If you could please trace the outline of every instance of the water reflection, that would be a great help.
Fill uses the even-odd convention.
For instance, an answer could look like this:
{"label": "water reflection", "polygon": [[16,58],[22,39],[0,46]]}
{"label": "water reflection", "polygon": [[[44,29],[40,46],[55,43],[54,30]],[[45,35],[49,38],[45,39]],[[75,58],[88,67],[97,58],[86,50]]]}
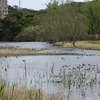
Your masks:
{"label": "water reflection", "polygon": [[0,45],[2,47],[10,47],[23,48],[28,48],[33,49],[31,48],[37,49],[37,50],[50,48],[52,45],[46,42],[1,42]]}

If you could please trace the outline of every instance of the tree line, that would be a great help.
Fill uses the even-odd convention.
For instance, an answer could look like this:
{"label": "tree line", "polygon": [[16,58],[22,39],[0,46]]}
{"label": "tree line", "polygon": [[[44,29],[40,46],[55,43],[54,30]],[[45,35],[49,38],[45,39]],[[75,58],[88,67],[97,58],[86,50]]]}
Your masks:
{"label": "tree line", "polygon": [[[36,29],[40,22],[39,21],[39,15],[40,17],[41,13],[45,13],[46,12],[42,10],[38,11],[31,10],[26,8],[20,9],[18,9],[18,6],[12,6],[14,7],[8,6],[8,11],[9,13],[4,19],[0,19],[0,41],[20,41],[18,40],[22,41],[30,41],[33,39],[29,39],[27,40],[27,36],[29,36],[32,34],[30,33],[34,33],[32,32],[36,30],[33,30],[32,29],[32,28],[31,29],[31,31],[29,34],[30,28],[28,27],[33,27],[37,26],[36,27]],[[24,34],[23,38],[19,36],[21,35],[20,34],[24,32],[24,31],[28,31],[27,32],[28,35],[25,36]],[[22,39],[24,38],[26,38],[26,39]],[[29,32],[28,30],[29,28]],[[33,38],[35,38],[34,36]],[[20,37],[21,39],[19,39]]]}
{"label": "tree line", "polygon": [[[75,42],[78,40],[97,40],[99,39],[100,27],[100,10],[100,1],[82,2],[74,2],[66,3],[62,1],[59,6],[59,2],[56,0],[51,0],[47,5],[47,12],[43,19],[44,30],[45,30],[44,36],[46,40],[47,41],[52,42],[54,43],[58,41],[62,41],[62,43],[69,42],[71,42],[75,47]],[[47,34],[49,35],[46,35]]]}
{"label": "tree line", "polygon": [[46,5],[46,9],[38,11],[30,10],[25,8],[21,9],[19,9],[15,6],[13,7],[9,6],[9,14],[3,19],[4,20],[0,19],[0,41],[45,41],[54,43],[60,41],[62,41],[62,43],[69,42],[71,42],[75,47],[75,42],[78,40],[97,40],[99,39],[100,27],[100,5],[100,1],[82,2],[65,2],[62,0],[60,2],[57,0],[52,0],[47,4]]}

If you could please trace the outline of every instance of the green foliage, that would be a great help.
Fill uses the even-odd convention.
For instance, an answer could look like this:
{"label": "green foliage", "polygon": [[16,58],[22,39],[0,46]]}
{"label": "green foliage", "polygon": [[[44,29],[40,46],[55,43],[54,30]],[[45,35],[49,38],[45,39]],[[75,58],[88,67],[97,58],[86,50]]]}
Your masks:
{"label": "green foliage", "polygon": [[3,31],[3,27],[2,20],[0,20],[0,42],[4,36]]}
{"label": "green foliage", "polygon": [[18,10],[18,6],[16,5],[12,6],[8,5],[8,11],[9,15],[10,13],[15,11]]}
{"label": "green foliage", "polygon": [[4,94],[5,82],[0,82],[1,86],[0,84],[0,99],[2,99],[3,100],[4,96]]}
{"label": "green foliage", "polygon": [[69,41],[74,43],[75,42],[80,38],[85,31],[86,29],[86,27],[83,22],[84,21],[84,17],[82,13],[80,7],[81,9],[82,4],[80,3],[78,3],[74,2],[69,4],[69,3],[64,4],[62,3],[59,7],[59,2],[58,2],[55,0],[53,0],[53,1],[47,4],[47,13],[44,18],[43,21],[44,37],[47,40],[45,41],[51,42],[55,42],[60,41],[64,42]]}
{"label": "green foliage", "polygon": [[4,20],[5,33],[4,40],[11,41],[13,41],[14,37],[20,32],[23,27],[24,27],[25,23],[24,24],[25,20],[21,17],[23,17],[23,13],[20,11],[15,11],[15,12],[8,15],[7,16]]}
{"label": "green foliage", "polygon": [[30,12],[25,13],[21,10],[14,10],[16,11],[12,12],[6,16],[3,20],[4,21],[0,21],[2,24],[1,23],[0,27],[3,29],[1,30],[0,31],[3,31],[1,32],[2,40],[7,41],[14,41],[14,38],[21,32],[23,28],[30,26],[33,26],[34,24],[34,20],[37,18],[35,14],[33,13],[28,13]]}
{"label": "green foliage", "polygon": [[[88,32],[90,34],[97,34],[97,36],[100,32],[100,2],[99,1],[93,2],[95,1],[91,2],[86,2],[86,4],[84,4],[82,8],[86,17],[86,23],[89,29]],[[97,37],[96,36],[96,38],[97,38]]]}
{"label": "green foliage", "polygon": [[[51,0],[47,5],[46,3],[47,8],[44,10],[36,11],[25,8],[18,10],[18,6],[16,6],[16,5],[12,7],[10,6],[8,7],[9,11],[9,14],[3,19],[4,20],[0,19],[0,41],[38,41],[36,40],[43,41],[52,42],[54,43],[58,41],[67,42],[71,42],[74,46],[74,43],[78,40],[82,40],[89,39],[91,40],[98,39],[100,31],[100,1],[98,0],[97,0],[90,2],[74,2],[67,0],[65,3],[63,0],[57,1],[59,0]],[[30,29],[34,26],[34,27],[37,26],[41,27],[42,25],[42,31],[40,28],[38,32],[37,29]],[[95,37],[93,36],[95,33]],[[30,35],[27,34],[29,33]],[[29,30],[28,28],[29,26]]]}
{"label": "green foliage", "polygon": [[[42,93],[40,89],[36,92],[34,100],[42,100]],[[30,98],[30,100],[31,100],[31,99]]]}
{"label": "green foliage", "polygon": [[25,13],[25,17],[27,25],[28,26],[33,26],[34,25],[34,21],[38,18],[34,13],[29,12],[28,11],[26,15]]}
{"label": "green foliage", "polygon": [[36,27],[31,27],[25,28],[15,37],[15,41],[21,41],[19,42],[24,41],[38,41],[39,39],[41,30],[39,26],[34,26]]}

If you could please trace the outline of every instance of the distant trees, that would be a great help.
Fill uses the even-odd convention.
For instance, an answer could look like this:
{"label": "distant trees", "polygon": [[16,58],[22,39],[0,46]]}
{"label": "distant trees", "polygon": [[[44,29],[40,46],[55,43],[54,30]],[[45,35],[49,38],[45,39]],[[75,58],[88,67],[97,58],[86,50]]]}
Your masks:
{"label": "distant trees", "polygon": [[19,10],[17,5],[16,7],[16,5],[12,7],[10,5],[9,8],[9,13],[4,19],[0,19],[0,41],[42,41],[46,41],[51,43],[51,42],[55,44],[55,42],[62,41],[62,43],[69,42],[76,46],[75,44],[77,40],[84,39],[84,40],[89,39],[99,39],[100,27],[100,2],[96,0],[91,2],[72,2],[73,0],[64,0],[51,0],[47,5],[46,3],[47,8],[44,10],[37,11],[24,8]]}
{"label": "distant trees", "polygon": [[23,27],[25,27],[26,23],[25,24],[25,19],[23,17],[23,12],[17,10],[17,11],[14,12],[9,14],[9,16],[8,14],[6,18],[5,16],[4,23],[3,22],[5,30],[4,32],[5,36],[4,35],[4,40],[11,41],[15,40],[14,39],[14,37],[16,37],[19,32],[20,32]]}
{"label": "distant trees", "polygon": [[15,5],[14,7],[13,7],[9,5],[8,6],[8,14],[15,11],[15,10],[19,10],[17,8],[19,7]]}
{"label": "distant trees", "polygon": [[62,3],[59,7],[59,2],[55,0],[50,0],[52,1],[47,4],[47,10],[46,8],[47,13],[44,18],[43,23],[45,32],[44,37],[48,42],[52,42],[54,43],[58,41],[62,41],[62,43],[67,42],[71,42],[75,47],[75,43],[84,32],[85,31],[84,26],[82,21],[83,17],[83,15],[79,13],[78,5],[75,5],[78,3],[74,3],[74,6],[68,3],[64,4],[62,0],[61,4]]}
{"label": "distant trees", "polygon": [[54,4],[49,3],[48,5],[47,3],[47,7],[46,12],[47,12],[42,20],[43,22],[44,36],[44,40],[45,40],[49,42],[54,42],[58,41],[58,35],[59,35],[58,31],[57,27],[58,29],[57,25],[58,27],[58,16],[59,18],[57,10],[58,9],[57,6],[58,8],[58,3],[56,2],[52,3]]}
{"label": "distant trees", "polygon": [[3,28],[2,19],[0,21],[0,42],[4,36],[3,32]]}
{"label": "distant trees", "polygon": [[[4,19],[0,19],[0,41],[19,41],[17,40],[24,41],[36,41],[37,39],[38,38],[34,36],[40,35],[39,34],[40,30],[41,29],[36,27],[38,26],[39,27],[41,24],[41,17],[47,12],[44,10],[37,11],[30,9],[24,8],[20,9],[19,10],[17,5],[11,6],[9,4],[8,9],[8,14]],[[23,34],[24,36],[22,39]],[[27,35],[26,33],[27,31]]]}
{"label": "distant trees", "polygon": [[27,12],[29,13],[24,13],[23,11],[19,10],[14,10],[16,11],[12,12],[6,16],[3,20],[0,21],[1,25],[0,26],[2,29],[0,31],[1,31],[0,34],[2,36],[1,40],[6,41],[14,41],[14,39],[21,31],[24,27],[33,26],[34,20],[35,20],[37,16],[33,13]]}
{"label": "distant trees", "polygon": [[95,36],[96,41],[99,37],[98,38],[98,34],[100,33],[100,1],[97,1],[97,0],[93,2],[85,2],[87,3],[83,6],[83,10],[86,17],[87,18],[86,23],[89,29],[88,32],[90,34],[94,34]]}

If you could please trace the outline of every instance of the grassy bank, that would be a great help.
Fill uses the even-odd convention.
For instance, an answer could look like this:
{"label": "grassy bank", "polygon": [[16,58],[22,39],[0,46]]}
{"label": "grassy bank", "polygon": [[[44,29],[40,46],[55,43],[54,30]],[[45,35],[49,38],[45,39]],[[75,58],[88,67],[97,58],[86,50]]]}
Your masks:
{"label": "grassy bank", "polygon": [[0,48],[0,56],[2,57],[3,56],[7,57],[8,56],[18,56],[31,55],[51,55],[55,53],[49,51],[43,52],[43,50],[27,49],[17,48]]}
{"label": "grassy bank", "polygon": [[[100,41],[77,41],[75,44],[77,48],[84,49],[96,50],[100,50]],[[68,48],[75,48],[72,43],[66,43],[62,44],[62,42],[58,42],[57,44],[56,42],[56,45]]]}
{"label": "grassy bank", "polygon": [[[25,87],[19,87],[15,85],[10,86],[3,81],[2,83],[0,80],[0,100],[58,100],[57,95],[58,97],[58,94],[51,94],[47,95],[43,93],[40,89],[37,89],[33,88],[29,89]],[[63,99],[63,95],[60,93],[59,92],[60,99],[61,97],[61,100],[63,100],[62,97]]]}
{"label": "grassy bank", "polygon": [[43,95],[40,89],[30,89],[30,90],[23,87],[18,87],[14,85],[11,87],[4,82],[0,82],[0,100],[43,100]]}
{"label": "grassy bank", "polygon": [[[12,47],[0,47],[0,56],[16,56],[31,55],[54,55],[55,53],[48,50],[46,52],[46,49],[44,53],[43,51],[45,50],[41,50],[29,49],[16,48]],[[77,48],[84,49],[96,50],[100,50],[100,41],[77,41],[75,44]],[[56,46],[61,46],[67,48],[75,48],[72,43],[66,43],[62,44],[62,42],[58,42],[57,41]]]}

